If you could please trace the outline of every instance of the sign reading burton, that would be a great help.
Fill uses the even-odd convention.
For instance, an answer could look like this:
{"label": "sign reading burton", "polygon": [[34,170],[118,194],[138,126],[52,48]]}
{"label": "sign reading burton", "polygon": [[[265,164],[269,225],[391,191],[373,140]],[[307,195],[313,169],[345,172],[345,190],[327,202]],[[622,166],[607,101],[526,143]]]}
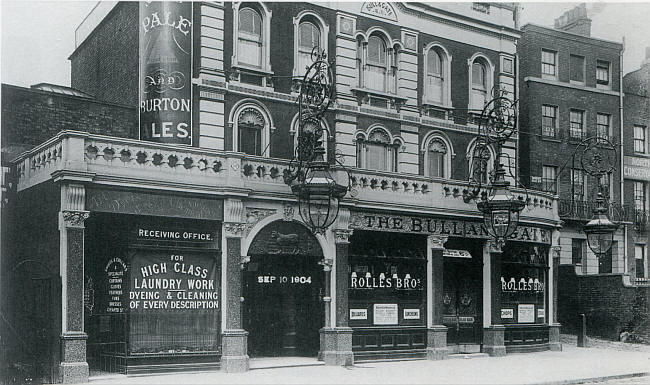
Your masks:
{"label": "sign reading burton", "polygon": [[192,2],[162,2],[140,2],[139,18],[140,22],[139,29],[140,74],[139,93],[140,119],[140,139],[158,142],[171,143],[192,144],[191,118],[192,90],[191,80],[192,76]]}
{"label": "sign reading burton", "polygon": [[[423,217],[417,216],[389,215],[381,215],[362,212],[351,212],[349,227],[353,229],[383,231],[404,232],[453,236],[469,238],[489,238],[488,234],[483,227],[481,222],[474,221]],[[517,241],[531,242],[551,244],[551,234],[549,230],[535,227],[520,225],[510,239]]]}

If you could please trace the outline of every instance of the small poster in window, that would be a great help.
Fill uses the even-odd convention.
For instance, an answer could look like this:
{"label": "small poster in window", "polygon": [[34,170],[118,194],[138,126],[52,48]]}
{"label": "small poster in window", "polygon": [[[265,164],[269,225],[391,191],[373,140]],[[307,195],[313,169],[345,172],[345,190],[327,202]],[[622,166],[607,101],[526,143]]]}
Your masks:
{"label": "small poster in window", "polygon": [[398,325],[398,304],[374,304],[373,313],[374,325]]}
{"label": "small poster in window", "polygon": [[504,319],[513,319],[514,317],[514,309],[509,308],[507,309],[501,309],[501,318]]}
{"label": "small poster in window", "polygon": [[519,304],[518,307],[518,322],[521,323],[534,323],[535,321],[535,312],[534,305],[532,304]]}
{"label": "small poster in window", "polygon": [[537,309],[537,317],[540,318],[544,318],[545,316],[545,310],[546,309],[541,308]]}
{"label": "small poster in window", "polygon": [[350,309],[350,320],[366,320],[367,318],[367,309]]}
{"label": "small poster in window", "polygon": [[403,312],[403,319],[420,319],[420,309],[404,309]]}

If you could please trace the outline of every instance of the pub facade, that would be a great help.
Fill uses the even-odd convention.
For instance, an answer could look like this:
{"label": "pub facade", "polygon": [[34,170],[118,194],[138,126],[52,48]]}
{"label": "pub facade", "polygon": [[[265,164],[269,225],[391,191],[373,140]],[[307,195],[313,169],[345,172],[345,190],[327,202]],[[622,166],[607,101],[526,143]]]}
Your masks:
{"label": "pub facade", "polygon": [[[517,7],[511,4],[327,3],[240,3],[196,2],[187,8],[167,8],[173,17],[157,21],[152,7],[127,2],[96,8],[77,31],[77,47],[72,56],[72,86],[106,103],[122,103],[140,109],[140,132],[120,137],[104,132],[63,131],[15,159],[16,189],[15,218],[27,218],[19,228],[25,251],[14,250],[18,261],[30,252],[34,261],[59,273],[60,289],[52,298],[52,318],[59,329],[50,341],[55,348],[54,365],[62,382],[87,381],[90,369],[132,374],[180,370],[246,371],[254,357],[306,356],[335,366],[367,360],[403,358],[445,359],[451,354],[484,352],[497,357],[507,353],[559,349],[559,325],[555,322],[553,262],[560,224],[555,195],[514,187],[514,194],[526,203],[516,233],[502,245],[490,241],[475,203],[462,200],[472,170],[481,159],[471,159],[478,129],[475,119],[494,88],[517,95],[516,67]],[[338,157],[348,171],[336,170],[336,179],[349,180],[350,190],[340,204],[337,220],[323,233],[313,234],[303,222],[292,191],[284,182],[296,141],[296,86],[314,46],[323,49],[334,62],[336,102],[321,124],[333,134],[327,154]],[[511,181],[516,180],[517,136],[504,145]],[[143,86],[131,61],[141,57],[147,51],[142,77],[156,80]],[[107,90],[101,76],[111,77],[115,89]],[[147,115],[158,110],[170,113],[151,118]],[[168,28],[170,35],[147,35]],[[191,52],[189,59],[179,59],[181,52]],[[95,66],[113,65],[105,72]]]}

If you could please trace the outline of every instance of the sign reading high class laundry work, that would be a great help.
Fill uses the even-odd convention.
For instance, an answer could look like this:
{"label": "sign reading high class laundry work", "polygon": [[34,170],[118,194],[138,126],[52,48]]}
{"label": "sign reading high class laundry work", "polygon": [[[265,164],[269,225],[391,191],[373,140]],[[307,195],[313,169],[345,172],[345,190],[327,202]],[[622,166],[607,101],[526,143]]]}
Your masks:
{"label": "sign reading high class laundry work", "polygon": [[[363,230],[384,231],[454,236],[469,238],[480,238],[485,239],[490,237],[483,227],[481,222],[447,219],[431,218],[416,216],[392,215],[382,215],[356,211],[350,213],[350,228]],[[519,225],[511,237],[511,239],[517,241],[542,243],[551,244],[551,234],[549,230],[535,227]]]}
{"label": "sign reading high class laundry work", "polygon": [[176,1],[156,1],[154,2],[140,2],[139,17],[139,44],[140,70],[139,91],[140,139],[144,140],[167,143],[192,144],[192,115],[191,111],[192,99],[192,3]]}
{"label": "sign reading high class laundry work", "polygon": [[132,313],[157,311],[162,312],[189,311],[187,312],[213,311],[219,309],[219,285],[216,261],[211,255],[194,252],[177,253],[160,250],[137,250],[131,258],[131,266],[129,300],[129,308]]}

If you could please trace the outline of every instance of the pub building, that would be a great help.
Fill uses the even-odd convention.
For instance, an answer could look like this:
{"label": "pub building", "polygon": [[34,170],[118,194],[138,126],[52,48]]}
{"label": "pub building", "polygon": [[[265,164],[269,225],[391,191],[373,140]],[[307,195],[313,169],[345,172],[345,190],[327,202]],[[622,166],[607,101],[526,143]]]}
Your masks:
{"label": "pub building", "polygon": [[[484,352],[497,357],[506,353],[561,349],[554,307],[554,265],[560,223],[555,195],[513,187],[513,194],[525,202],[516,233],[501,245],[487,235],[475,203],[462,200],[473,163],[472,148],[477,129],[469,117],[455,112],[483,93],[469,86],[467,74],[482,68],[486,86],[515,90],[513,67],[519,33],[514,24],[516,5],[489,3],[500,11],[491,13],[450,3],[443,9],[417,3],[317,3],[123,2],[98,5],[78,30],[77,48],[71,57],[73,86],[96,97],[65,95],[79,103],[123,103],[141,107],[139,133],[126,133],[109,124],[97,131],[82,120],[14,158],[16,195],[9,203],[16,277],[40,271],[52,281],[52,291],[35,287],[37,280],[14,280],[16,290],[46,294],[26,297],[49,305],[45,325],[54,325],[44,345],[55,382],[85,382],[94,371],[133,374],[187,370],[246,371],[255,357],[310,357],[330,365],[347,365],[366,360],[406,358],[446,359],[450,354]],[[350,174],[350,191],[341,201],[336,221],[322,233],[311,233],[299,213],[296,198],[283,179],[294,151],[296,113],[294,80],[305,58],[301,35],[336,56],[337,102],[322,122],[335,134],[332,142]],[[443,92],[445,103],[418,107],[425,94],[422,57],[436,53],[451,88]],[[391,70],[375,72],[385,77],[386,91],[376,90],[366,69],[381,63]],[[36,320],[37,307],[11,300],[13,308]],[[92,48],[107,38],[115,43],[101,50],[102,60],[90,60],[100,52]],[[89,74],[114,77],[94,89]],[[95,68],[99,62],[111,64],[119,76]],[[516,136],[503,149],[516,158]],[[139,74],[125,57],[142,60]],[[166,22],[152,16],[156,12],[169,12]],[[369,47],[382,50],[378,57],[367,56]],[[123,34],[115,35],[115,23],[123,23]],[[145,19],[139,29],[134,13]],[[277,44],[289,36],[295,44]]]}

